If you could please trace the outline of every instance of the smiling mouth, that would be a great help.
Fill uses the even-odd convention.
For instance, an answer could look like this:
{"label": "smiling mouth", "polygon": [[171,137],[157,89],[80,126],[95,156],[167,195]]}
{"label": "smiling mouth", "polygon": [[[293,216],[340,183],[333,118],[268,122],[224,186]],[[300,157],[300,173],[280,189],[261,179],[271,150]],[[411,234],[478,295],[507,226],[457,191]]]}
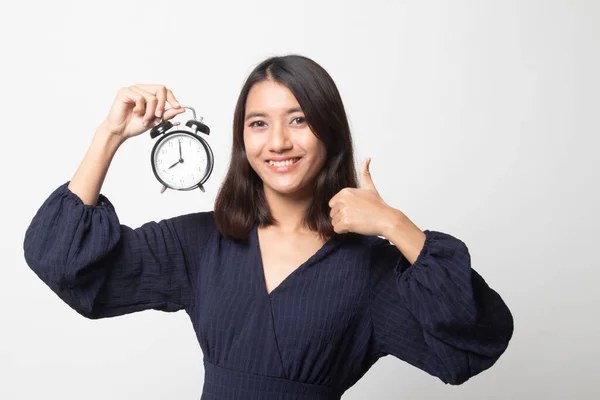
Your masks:
{"label": "smiling mouth", "polygon": [[270,160],[266,161],[267,164],[271,166],[278,167],[283,167],[292,165],[296,163],[300,160],[300,157],[296,158],[292,158],[284,161],[274,161]]}

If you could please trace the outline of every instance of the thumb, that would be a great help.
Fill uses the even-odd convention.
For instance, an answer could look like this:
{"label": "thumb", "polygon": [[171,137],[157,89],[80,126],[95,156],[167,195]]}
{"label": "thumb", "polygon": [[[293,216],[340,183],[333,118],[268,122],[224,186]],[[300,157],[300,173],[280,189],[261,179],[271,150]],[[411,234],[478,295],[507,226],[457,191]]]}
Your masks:
{"label": "thumb", "polygon": [[360,174],[361,178],[361,188],[365,188],[374,189],[375,191],[375,186],[372,180],[371,175],[369,168],[371,160],[370,156],[364,160],[361,166]]}

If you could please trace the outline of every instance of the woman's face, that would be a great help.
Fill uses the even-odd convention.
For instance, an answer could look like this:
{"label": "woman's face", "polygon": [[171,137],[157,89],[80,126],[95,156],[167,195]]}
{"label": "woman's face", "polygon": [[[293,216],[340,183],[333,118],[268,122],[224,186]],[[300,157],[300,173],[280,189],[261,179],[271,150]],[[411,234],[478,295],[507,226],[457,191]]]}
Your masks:
{"label": "woman's face", "polygon": [[246,100],[244,130],[244,143],[249,163],[263,181],[265,193],[271,191],[279,194],[312,193],[314,178],[323,166],[326,158],[326,149],[323,143],[317,138],[309,127],[300,106],[292,92],[285,86],[273,81],[267,80],[255,84],[251,89]]}

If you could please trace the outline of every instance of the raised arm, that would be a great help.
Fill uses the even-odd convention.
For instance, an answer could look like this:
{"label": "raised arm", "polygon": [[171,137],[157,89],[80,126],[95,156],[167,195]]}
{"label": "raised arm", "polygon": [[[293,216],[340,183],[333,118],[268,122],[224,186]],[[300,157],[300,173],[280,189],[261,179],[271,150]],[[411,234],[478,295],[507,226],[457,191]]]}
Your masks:
{"label": "raised arm", "polygon": [[[87,205],[95,205],[107,172],[113,157],[122,143],[129,138],[140,135],[154,125],[157,119],[164,115],[165,120],[171,119],[176,115],[185,111],[179,104],[170,90],[161,85],[134,85],[119,90],[106,119],[101,124],[96,131],[91,144],[83,160],[69,183],[68,188],[74,193]],[[172,104],[175,108],[164,111],[166,101]]]}
{"label": "raised arm", "polygon": [[[188,306],[193,296],[194,257],[200,252],[213,227],[211,212],[190,214],[156,222],[149,222],[136,229],[120,223],[113,205],[100,191],[112,159],[120,145],[127,139],[142,133],[155,123],[158,115],[168,120],[183,111],[169,90],[160,85],[137,85],[120,89],[107,118],[97,129],[89,149],[71,181],[63,184],[50,195],[37,212],[26,231],[23,245],[26,262],[41,279],[68,304],[84,316],[91,318],[114,316],[150,308],[167,311],[174,311]],[[163,113],[166,101],[178,107]]]}

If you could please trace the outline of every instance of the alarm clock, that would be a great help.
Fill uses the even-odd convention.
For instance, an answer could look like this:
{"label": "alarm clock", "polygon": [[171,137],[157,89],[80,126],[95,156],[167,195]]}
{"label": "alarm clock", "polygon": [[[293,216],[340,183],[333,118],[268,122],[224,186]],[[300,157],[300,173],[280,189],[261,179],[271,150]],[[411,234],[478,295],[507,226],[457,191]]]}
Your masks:
{"label": "alarm clock", "polygon": [[161,114],[161,121],[149,131],[151,139],[159,138],[151,152],[151,166],[156,179],[162,184],[161,195],[167,188],[182,191],[187,191],[197,188],[205,192],[203,185],[211,174],[214,164],[213,151],[204,138],[198,134],[210,135],[210,128],[202,122],[203,118],[197,119],[195,110],[189,106],[180,106],[191,111],[194,118],[185,123],[185,127],[181,126],[179,122],[171,122],[163,119]]}

